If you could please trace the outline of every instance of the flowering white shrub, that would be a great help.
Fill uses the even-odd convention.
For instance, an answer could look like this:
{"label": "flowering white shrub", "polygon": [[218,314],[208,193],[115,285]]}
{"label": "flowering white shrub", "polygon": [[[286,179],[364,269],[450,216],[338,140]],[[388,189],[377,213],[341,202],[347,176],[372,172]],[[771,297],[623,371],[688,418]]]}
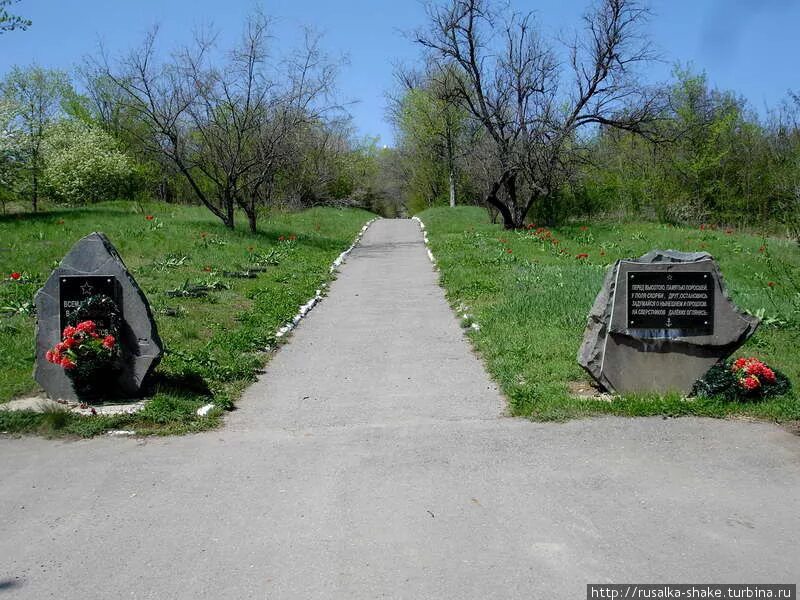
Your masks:
{"label": "flowering white shrub", "polygon": [[72,204],[82,204],[115,199],[129,196],[135,187],[137,176],[133,162],[120,150],[111,136],[99,128],[73,121],[64,121],[51,128],[45,141],[45,159],[44,180],[50,194],[54,199]]}

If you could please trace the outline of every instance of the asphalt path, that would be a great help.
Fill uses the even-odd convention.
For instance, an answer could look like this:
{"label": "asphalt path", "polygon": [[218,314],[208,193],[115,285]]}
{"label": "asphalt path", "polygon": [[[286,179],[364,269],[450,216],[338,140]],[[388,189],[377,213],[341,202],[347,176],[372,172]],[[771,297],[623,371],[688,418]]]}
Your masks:
{"label": "asphalt path", "polygon": [[506,417],[503,399],[468,344],[439,287],[416,223],[408,220],[375,221],[345,263],[328,296],[296,330],[219,430],[185,437],[67,441],[0,437],[0,597],[41,599],[186,598],[385,598],[430,599],[586,598],[586,583],[669,582],[698,583],[792,583],[800,581],[800,439],[771,424],[690,418],[590,419],[558,424],[533,423]]}

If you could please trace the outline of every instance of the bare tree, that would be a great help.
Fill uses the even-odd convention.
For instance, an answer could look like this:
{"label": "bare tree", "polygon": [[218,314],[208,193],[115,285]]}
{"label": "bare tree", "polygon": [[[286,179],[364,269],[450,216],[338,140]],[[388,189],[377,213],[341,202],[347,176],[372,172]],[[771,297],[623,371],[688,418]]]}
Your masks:
{"label": "bare tree", "polygon": [[234,228],[236,207],[245,211],[251,229],[255,232],[259,206],[271,198],[272,183],[287,149],[286,137],[299,123],[316,118],[321,110],[316,101],[326,98],[333,85],[335,69],[319,49],[319,38],[307,32],[304,49],[288,60],[271,62],[267,50],[270,22],[263,14],[257,13],[247,21],[241,41],[228,55],[228,60],[220,67],[213,63],[214,36],[198,35],[193,45],[174,54],[170,61],[158,65],[155,52],[156,30],[150,33],[142,46],[123,59],[116,70],[104,62],[104,73],[122,92],[124,107],[150,126],[144,131],[136,130],[129,132],[153,152],[167,157],[187,181],[198,200],[228,227]]}
{"label": "bare tree", "polygon": [[563,184],[573,173],[582,156],[581,131],[594,125],[644,133],[658,111],[658,95],[638,86],[632,71],[637,64],[652,58],[648,45],[637,30],[649,13],[635,0],[603,0],[585,16],[584,35],[568,44],[570,78],[565,78],[556,54],[541,36],[531,14],[508,13],[494,8],[490,0],[451,0],[444,6],[428,5],[429,29],[417,33],[416,39],[427,51],[428,59],[439,63],[443,74],[451,67],[459,74],[454,80],[460,100],[492,141],[497,168],[485,196],[486,203],[498,210],[506,228],[520,228],[532,206],[541,201],[553,202]]}

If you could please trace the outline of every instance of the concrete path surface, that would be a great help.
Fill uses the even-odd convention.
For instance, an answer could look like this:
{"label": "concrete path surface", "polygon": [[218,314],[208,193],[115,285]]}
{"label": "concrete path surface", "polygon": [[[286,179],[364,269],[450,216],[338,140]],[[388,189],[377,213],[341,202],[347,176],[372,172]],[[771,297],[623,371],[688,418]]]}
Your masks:
{"label": "concrete path surface", "polygon": [[374,223],[345,264],[327,299],[304,321],[219,431],[179,438],[54,441],[32,438],[0,440],[0,597],[41,599],[194,598],[380,598],[431,599],[585,598],[587,582],[797,582],[800,576],[800,439],[772,425],[699,419],[594,419],[542,425],[505,417],[502,399],[466,343],[436,281],[415,222],[385,220]]}

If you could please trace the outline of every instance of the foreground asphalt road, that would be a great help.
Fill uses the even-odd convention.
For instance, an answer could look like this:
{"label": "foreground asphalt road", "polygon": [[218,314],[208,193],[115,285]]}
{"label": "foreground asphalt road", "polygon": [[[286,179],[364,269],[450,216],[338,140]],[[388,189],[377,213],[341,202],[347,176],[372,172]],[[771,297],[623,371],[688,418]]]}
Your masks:
{"label": "foreground asphalt road", "polygon": [[800,439],[772,425],[697,419],[597,419],[557,424],[536,424],[504,417],[501,397],[468,347],[436,281],[415,222],[383,220],[373,224],[331,288],[330,296],[306,319],[219,431],[189,437],[161,439],[99,439],[73,442],[0,438],[0,598],[212,598],[455,598],[584,598],[587,582],[797,582],[800,577]]}

